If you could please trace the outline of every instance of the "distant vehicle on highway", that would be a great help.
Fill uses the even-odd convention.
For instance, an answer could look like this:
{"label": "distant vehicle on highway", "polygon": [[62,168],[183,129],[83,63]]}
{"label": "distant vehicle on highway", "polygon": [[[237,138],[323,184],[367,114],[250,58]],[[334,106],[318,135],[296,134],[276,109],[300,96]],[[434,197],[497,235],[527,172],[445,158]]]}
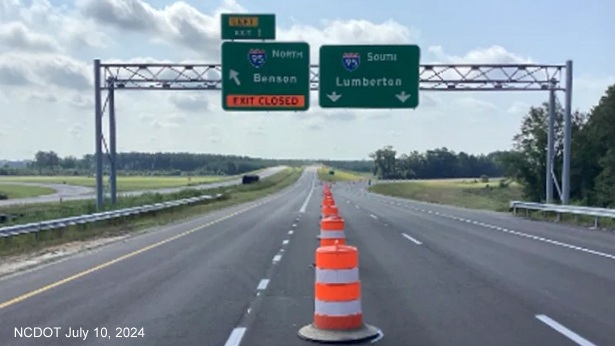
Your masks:
{"label": "distant vehicle on highway", "polygon": [[260,178],[258,175],[243,175],[242,180],[242,184],[249,184],[257,182],[261,179]]}

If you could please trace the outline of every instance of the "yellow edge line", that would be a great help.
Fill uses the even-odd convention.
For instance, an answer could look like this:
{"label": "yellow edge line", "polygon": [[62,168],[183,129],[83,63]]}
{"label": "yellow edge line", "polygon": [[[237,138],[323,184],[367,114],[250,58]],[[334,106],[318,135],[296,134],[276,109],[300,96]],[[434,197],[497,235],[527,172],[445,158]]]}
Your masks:
{"label": "yellow edge line", "polygon": [[132,252],[99,265],[83,271],[53,283],[42,287],[19,296],[7,301],[0,303],[0,310],[52,289],[85,276],[102,269],[160,246],[167,243],[208,227],[215,224],[245,212],[258,206],[277,198],[273,198],[265,202],[262,202],[228,215],[203,225],[194,228],[174,236]]}

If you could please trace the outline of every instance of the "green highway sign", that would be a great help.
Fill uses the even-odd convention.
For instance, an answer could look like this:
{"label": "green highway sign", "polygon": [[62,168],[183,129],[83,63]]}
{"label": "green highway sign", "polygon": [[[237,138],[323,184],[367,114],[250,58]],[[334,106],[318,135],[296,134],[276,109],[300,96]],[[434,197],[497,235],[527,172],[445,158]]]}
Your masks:
{"label": "green highway sign", "polygon": [[221,32],[222,40],[264,40],[268,39],[273,40],[276,38],[276,33],[275,14],[221,14]]}
{"label": "green highway sign", "polygon": [[324,108],[417,108],[419,101],[419,80],[420,48],[414,45],[325,45],[320,47],[319,72],[319,105]]}
{"label": "green highway sign", "polygon": [[222,47],[222,104],[224,110],[245,111],[304,111],[309,108],[310,84],[310,46],[304,42],[223,42]]}

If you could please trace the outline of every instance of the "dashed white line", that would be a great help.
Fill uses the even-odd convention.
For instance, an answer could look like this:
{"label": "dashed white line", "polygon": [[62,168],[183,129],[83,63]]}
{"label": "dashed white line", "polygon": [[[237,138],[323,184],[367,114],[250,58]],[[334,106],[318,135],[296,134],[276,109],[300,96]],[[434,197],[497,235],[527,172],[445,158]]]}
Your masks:
{"label": "dashed white line", "polygon": [[285,240],[281,243],[284,245],[287,245],[289,242],[289,240]]}
{"label": "dashed white line", "polygon": [[272,260],[275,264],[275,262],[279,262],[281,260],[282,256],[281,254],[278,254],[274,256]]}
{"label": "dashed white line", "polygon": [[294,223],[292,225],[293,228],[297,227],[297,225],[298,224]]}
{"label": "dashed white line", "polygon": [[370,217],[377,220],[378,218],[376,215],[372,214],[370,214]]}
{"label": "dashed white line", "polygon": [[402,236],[411,241],[417,245],[421,245],[423,243],[419,241],[405,233],[402,233]]}
{"label": "dashed white line", "polygon": [[246,327],[236,327],[238,328],[234,328],[232,332],[226,342],[224,346],[236,346],[240,345],[242,339],[246,331]]}
{"label": "dashed white line", "polygon": [[361,208],[357,205],[355,205],[355,208],[357,209]]}
{"label": "dashed white line", "polygon": [[270,281],[269,279],[262,279],[259,283],[257,287],[257,290],[265,290],[267,287]]}
{"label": "dashed white line", "polygon": [[552,319],[545,315],[536,315],[535,317],[539,320],[555,330],[565,336],[579,345],[586,346],[597,346],[581,336]]}
{"label": "dashed white line", "polygon": [[288,233],[290,235],[291,235],[295,232],[293,230],[289,230]]}

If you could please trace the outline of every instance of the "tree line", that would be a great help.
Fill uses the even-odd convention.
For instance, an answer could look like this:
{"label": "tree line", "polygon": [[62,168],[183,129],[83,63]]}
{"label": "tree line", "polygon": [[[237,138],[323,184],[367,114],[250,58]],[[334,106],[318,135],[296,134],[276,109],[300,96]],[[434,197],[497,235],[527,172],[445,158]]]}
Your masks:
{"label": "tree line", "polygon": [[[589,112],[574,111],[572,118],[571,184],[570,197],[573,202],[591,206],[608,207],[615,207],[615,85],[611,85],[597,103]],[[533,201],[544,201],[546,197],[545,187],[547,167],[546,158],[547,152],[548,104],[544,103],[539,107],[531,107],[523,119],[520,131],[513,139],[514,149],[503,156],[501,162],[507,176],[513,177],[523,184],[526,198]],[[554,172],[556,177],[561,177],[561,168],[563,160],[563,108],[558,101],[556,107]],[[557,188],[554,184],[555,199],[558,199]]]}
{"label": "tree line", "polygon": [[[272,166],[283,165],[294,167],[312,163],[304,160],[282,160],[253,158],[244,156],[209,154],[179,153],[151,153],[129,152],[117,154],[116,163],[118,174],[125,175],[163,175],[168,176],[191,175],[236,175]],[[61,157],[54,151],[38,151],[35,155],[34,159],[20,166],[14,163],[10,165],[6,164],[0,168],[0,175],[93,175],[95,171],[95,156],[90,154],[78,158],[73,156]],[[105,156],[104,162],[105,172],[109,171],[109,157]]]}
{"label": "tree line", "polygon": [[427,151],[423,153],[416,151],[399,155],[391,145],[381,148],[369,155],[373,160],[372,173],[380,179],[431,179],[454,178],[467,178],[484,176],[493,177],[502,177],[503,170],[498,160],[503,152],[496,152],[485,155],[475,155],[462,152],[457,153],[445,147]]}

